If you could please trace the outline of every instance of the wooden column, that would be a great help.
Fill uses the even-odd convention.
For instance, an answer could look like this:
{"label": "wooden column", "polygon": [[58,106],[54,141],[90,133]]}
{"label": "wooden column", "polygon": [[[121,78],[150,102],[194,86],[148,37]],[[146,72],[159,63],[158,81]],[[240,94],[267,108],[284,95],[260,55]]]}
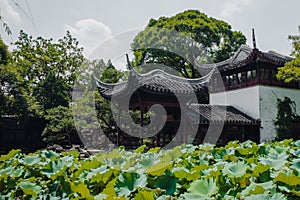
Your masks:
{"label": "wooden column", "polygon": [[116,127],[117,129],[117,147],[119,147],[119,143],[120,131],[119,132],[120,128],[119,125],[120,127],[120,116],[121,112],[120,114],[120,109],[118,105],[119,110],[118,108],[118,120],[117,118],[118,122]]}
{"label": "wooden column", "polygon": [[[142,101],[140,96],[138,93],[138,98],[140,110],[140,126],[143,127],[143,119],[144,121],[143,115],[144,113]],[[142,136],[142,132],[140,134],[140,145],[143,145],[143,140],[141,136]],[[142,129],[140,130],[142,131]]]}
{"label": "wooden column", "polygon": [[[143,117],[144,112],[143,107],[144,106],[140,105],[140,126],[143,127],[143,122],[144,118]],[[143,133],[141,132],[140,135],[140,145],[143,145],[143,138],[141,137]],[[142,131],[142,129],[140,130]]]}

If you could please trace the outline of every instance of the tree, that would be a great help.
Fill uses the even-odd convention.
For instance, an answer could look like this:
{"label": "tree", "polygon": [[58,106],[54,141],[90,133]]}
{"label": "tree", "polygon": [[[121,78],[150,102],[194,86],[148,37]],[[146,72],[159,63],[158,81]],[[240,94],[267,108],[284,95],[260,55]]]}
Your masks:
{"label": "tree", "polygon": [[[95,120],[99,119],[100,125],[102,129],[109,138],[113,137],[116,132],[117,132],[115,123],[110,108],[110,103],[100,96],[96,90],[95,94],[95,81],[93,77],[95,76],[108,83],[114,83],[119,81],[124,73],[115,68],[109,60],[106,69],[103,60],[96,60],[92,61],[85,61],[80,68],[78,72],[79,76],[77,77],[76,84],[74,88],[77,92],[81,92],[79,96],[68,108],[68,105],[55,107],[46,110],[45,118],[47,122],[46,128],[43,132],[43,137],[47,145],[58,144],[63,145],[70,144],[71,134],[75,132],[77,127],[84,132],[82,138],[87,146],[95,148],[99,147],[99,142],[101,142],[99,138],[94,138],[98,135],[93,131],[99,130],[97,124],[94,124]],[[44,85],[40,88],[46,92],[55,93],[57,97],[54,99],[44,99],[43,102],[47,102],[52,106],[51,104],[60,99],[59,96],[63,97],[65,95],[58,92],[61,91],[66,91],[59,88],[51,87],[52,82],[59,86],[63,86],[62,81],[58,80],[50,74],[50,79],[53,81],[45,81],[48,85]],[[76,122],[76,126],[75,128],[74,117]],[[95,102],[96,105],[92,104]],[[51,88],[51,90],[46,88]]]}
{"label": "tree", "polygon": [[6,65],[8,62],[10,57],[10,53],[9,53],[7,45],[0,39],[0,65]]}
{"label": "tree", "polygon": [[124,72],[117,70],[110,60],[109,60],[106,66],[107,66],[103,71],[102,76],[101,74],[100,80],[106,83],[116,83],[120,80],[125,76],[125,72]]}
{"label": "tree", "polygon": [[73,117],[71,110],[67,107],[61,106],[59,106],[54,108],[48,109],[45,115],[45,118],[47,122],[47,124],[42,134],[44,142],[48,145],[58,144],[63,146],[66,145],[71,145],[70,135],[75,132],[76,132],[76,129],[74,124]]}
{"label": "tree", "polygon": [[[135,37],[131,46],[135,56],[134,65],[139,65],[149,63],[160,63],[172,67],[185,77],[191,77],[193,78],[199,76],[195,69],[195,58],[204,53],[215,62],[223,61],[233,55],[233,54],[241,45],[246,43],[246,37],[240,32],[232,30],[230,25],[224,21],[215,19],[204,14],[196,10],[188,10],[171,17],[170,18],[162,17],[157,20],[151,19],[144,30]],[[177,55],[179,51],[182,55]]]}
{"label": "tree", "polygon": [[295,130],[295,126],[294,128],[293,121],[298,117],[296,113],[296,106],[295,102],[290,99],[289,97],[286,97],[282,100],[278,98],[277,101],[277,108],[278,110],[276,120],[274,124],[276,128],[277,135],[276,140],[281,140],[288,139],[293,137],[293,133]]}
{"label": "tree", "polygon": [[22,89],[22,80],[17,74],[15,70],[15,65],[11,61],[11,55],[6,44],[0,39],[0,103],[1,101],[0,108],[0,115],[21,115],[25,114],[28,106],[25,96]]}
{"label": "tree", "polygon": [[77,45],[79,45],[77,40],[71,36],[69,32],[61,39],[54,43],[52,39],[45,39],[41,37],[34,39],[23,31],[20,31],[18,41],[14,43],[15,48],[12,53],[12,57],[16,70],[18,76],[22,78],[23,82],[23,89],[28,97],[35,106],[33,107],[40,107],[39,113],[36,112],[32,115],[43,115],[45,110],[59,106],[68,106],[68,104],[71,100],[70,91],[76,77],[76,70],[80,67],[84,60],[82,52],[84,50]]}
{"label": "tree", "polygon": [[[292,51],[291,56],[294,56],[294,59],[289,62],[286,62],[284,66],[279,68],[278,67],[278,71],[277,78],[281,80],[282,80],[287,83],[294,82],[299,82],[300,80],[300,35],[297,35],[293,36],[291,35],[287,38],[292,41],[292,46],[293,50]],[[300,31],[300,25],[299,28],[299,33]]]}
{"label": "tree", "polygon": [[24,93],[22,89],[22,82],[18,76],[12,71],[10,70],[11,66],[11,64],[7,65],[0,65],[0,103],[1,101],[0,108],[0,116],[3,115],[13,115],[22,116],[27,114],[28,106],[28,102]]}

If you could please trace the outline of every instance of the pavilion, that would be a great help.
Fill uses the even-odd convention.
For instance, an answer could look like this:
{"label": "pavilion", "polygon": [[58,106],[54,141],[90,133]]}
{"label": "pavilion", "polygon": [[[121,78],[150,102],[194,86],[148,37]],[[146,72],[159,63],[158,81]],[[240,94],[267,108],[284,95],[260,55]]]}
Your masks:
{"label": "pavilion", "polygon": [[[272,51],[264,52],[256,48],[255,36],[253,28],[253,48],[243,44],[233,56],[226,60],[218,63],[195,66],[201,72],[206,72],[201,78],[190,79],[172,75],[161,70],[154,70],[144,74],[137,73],[131,65],[127,55],[127,60],[129,72],[128,81],[116,84],[107,84],[97,80],[99,93],[107,100],[117,99],[121,101],[128,100],[128,106],[120,107],[119,113],[126,110],[140,110],[140,126],[145,126],[144,113],[148,112],[151,106],[158,104],[163,106],[166,111],[166,122],[162,129],[155,136],[150,138],[153,146],[164,146],[174,140],[180,144],[192,142],[196,144],[207,142],[223,145],[232,140],[244,141],[249,139],[256,142],[273,141],[276,136],[275,123],[277,112],[277,99],[288,97],[296,103],[296,113],[300,116],[300,83],[286,83],[277,79],[278,68],[282,66],[293,58]],[[117,138],[117,143],[126,145],[128,141],[143,141],[134,139],[134,137],[127,137],[125,132],[121,132]],[[300,133],[294,133],[294,138],[300,139]],[[295,122],[295,127],[300,127],[300,122]],[[219,127],[211,130],[211,125]],[[194,129],[197,134],[191,134]]]}

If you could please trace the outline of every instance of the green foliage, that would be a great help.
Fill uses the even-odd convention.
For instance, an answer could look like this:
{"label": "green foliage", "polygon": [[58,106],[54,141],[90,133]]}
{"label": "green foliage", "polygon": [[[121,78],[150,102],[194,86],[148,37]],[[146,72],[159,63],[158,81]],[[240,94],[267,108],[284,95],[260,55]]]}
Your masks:
{"label": "green foliage", "polygon": [[[26,155],[17,150],[12,150],[9,154],[0,156],[0,199],[7,199],[121,199],[133,199],[140,200],[163,199],[262,199],[270,200],[285,199],[300,199],[300,173],[298,163],[300,158],[299,147],[300,141],[285,140],[281,142],[271,142],[258,145],[249,141],[243,143],[233,142],[224,147],[214,147],[210,145],[201,145],[197,146],[183,145],[170,150],[161,150],[157,152],[142,153],[141,149],[135,152],[128,152],[121,148],[108,152],[101,153],[82,160],[76,151],[58,154],[52,151],[40,151]],[[282,165],[274,165],[266,160],[280,160]],[[171,163],[167,167],[163,166],[158,171],[159,163]],[[155,173],[150,173],[153,168],[157,168]]]}
{"label": "green foliage", "polygon": [[0,98],[2,103],[0,107],[0,114],[21,116],[25,117],[30,116],[41,117],[45,114],[45,110],[59,106],[68,106],[71,99],[70,91],[76,76],[76,70],[80,67],[84,60],[82,52],[84,50],[78,46],[78,41],[67,32],[66,36],[54,43],[51,39],[46,39],[39,37],[35,39],[21,30],[18,39],[14,44],[14,49],[12,53],[8,53],[6,45],[1,42],[0,47],[1,62],[0,67],[1,86],[0,89]]}
{"label": "green foliage", "polygon": [[53,42],[52,39],[45,39],[41,37],[34,39],[23,31],[20,31],[18,41],[14,43],[15,48],[12,53],[13,60],[18,76],[22,78],[24,89],[28,95],[34,98],[36,103],[42,107],[42,111],[59,106],[68,106],[68,102],[71,100],[70,91],[76,77],[76,71],[82,64],[84,60],[82,53],[83,49],[78,46],[78,41],[71,36],[69,32],[63,38],[58,40],[58,42]]}
{"label": "green foliage", "polygon": [[217,193],[218,190],[217,185],[212,178],[208,180],[204,179],[197,180],[194,182],[192,182],[189,188],[187,193],[184,194],[185,198],[188,199],[193,199],[197,200],[204,199],[210,199],[210,197]]}
{"label": "green foliage", "polygon": [[26,112],[28,107],[24,93],[22,89],[22,81],[18,75],[16,73],[14,69],[14,65],[11,62],[11,56],[8,50],[8,48],[6,44],[5,45],[1,39],[0,40],[0,103],[1,101],[0,108],[0,115],[10,115],[19,114],[24,115]]}
{"label": "green foliage", "polygon": [[13,71],[14,67],[11,63],[6,65],[0,65],[0,102],[1,100],[0,109],[0,115],[15,115],[19,116],[22,115],[26,115],[30,112],[29,103],[29,98],[28,100],[25,91],[24,93],[22,79],[16,74],[14,70]]}
{"label": "green foliage", "polygon": [[45,119],[47,120],[47,124],[44,130],[43,131],[42,135],[44,139],[43,139],[48,145],[55,144],[69,144],[70,146],[70,134],[76,132],[76,129],[74,124],[72,112],[71,112],[70,108],[62,106],[57,106],[59,107],[52,108],[47,110],[46,112]]}
{"label": "green foliage", "polygon": [[287,97],[286,96],[283,100],[279,99],[277,99],[277,110],[278,108],[277,114],[276,121],[274,122],[277,134],[276,140],[281,140],[286,139],[293,138],[293,132],[296,132],[295,127],[292,121],[300,117],[296,114],[296,105],[294,101]]}
{"label": "green foliage", "polygon": [[119,179],[118,177],[118,182],[115,184],[116,192],[119,196],[122,196],[127,197],[139,187],[139,188],[143,188],[146,186],[147,182],[147,178],[145,174],[141,175],[131,172],[124,173],[120,174]]}
{"label": "green foliage", "polygon": [[224,167],[223,172],[224,174],[230,177],[235,178],[243,177],[246,173],[246,171],[248,167],[244,162],[242,162],[236,161],[238,162],[233,162],[228,164]]}
{"label": "green foliage", "polygon": [[112,64],[110,60],[109,60],[107,64],[107,66],[103,71],[101,75],[101,76],[100,80],[106,83],[116,83],[120,81],[125,75],[125,72],[122,72],[116,69],[114,65]]}
{"label": "green foliage", "polygon": [[[195,78],[199,75],[194,67],[194,59],[201,55],[209,57],[215,62],[223,61],[231,56],[241,45],[246,43],[246,37],[240,32],[232,31],[231,26],[226,22],[209,17],[197,10],[188,10],[171,17],[162,17],[157,20],[151,19],[144,30],[135,37],[131,47],[134,52],[135,59],[134,64],[139,65],[149,63],[160,63],[171,67],[178,71],[182,76]],[[179,36],[176,32],[181,33],[183,37]],[[192,39],[187,39],[188,36]]]}
{"label": "green foliage", "polygon": [[1,37],[0,39],[0,65],[6,65],[8,62],[10,56],[7,45],[1,40]]}
{"label": "green foliage", "polygon": [[[291,56],[294,56],[294,59],[292,61],[288,62],[286,62],[284,66],[279,68],[278,69],[278,73],[276,76],[277,78],[286,82],[286,83],[295,82],[297,82],[296,83],[300,81],[300,35],[297,35],[293,36],[291,35],[287,38],[292,41],[292,46],[293,50],[291,54]],[[299,28],[299,33],[300,31],[300,25]]]}

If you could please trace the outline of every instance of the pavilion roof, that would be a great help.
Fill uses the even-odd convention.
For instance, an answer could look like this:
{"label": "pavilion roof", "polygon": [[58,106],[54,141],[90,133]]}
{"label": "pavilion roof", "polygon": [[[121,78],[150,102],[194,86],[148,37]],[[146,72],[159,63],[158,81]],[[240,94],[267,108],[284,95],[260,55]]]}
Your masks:
{"label": "pavilion roof", "polygon": [[242,45],[233,56],[226,60],[218,63],[201,65],[200,67],[205,68],[211,68],[216,67],[218,68],[220,72],[222,72],[239,68],[243,67],[249,63],[255,61],[261,61],[265,62],[270,63],[277,66],[283,66],[285,62],[293,60],[291,59],[293,58],[278,53],[273,51],[263,52],[256,48],[252,48],[246,45]]}
{"label": "pavilion roof", "polygon": [[138,88],[145,91],[156,94],[170,94],[172,93],[181,95],[198,94],[202,93],[203,91],[207,89],[207,84],[215,70],[217,68],[221,73],[230,70],[237,69],[243,67],[249,63],[257,61],[257,60],[267,62],[277,66],[282,66],[286,62],[291,60],[293,58],[271,51],[267,52],[263,52],[255,48],[251,48],[246,45],[242,45],[232,57],[222,62],[211,64],[205,64],[198,66],[202,71],[206,71],[206,75],[200,78],[192,79],[172,75],[161,70],[157,69],[144,74],[137,73],[131,65],[127,55],[127,59],[129,71],[129,76],[127,81],[116,84],[108,84],[102,82],[96,78],[98,90],[103,97],[110,99],[112,96],[125,95],[133,88]]}
{"label": "pavilion roof", "polygon": [[191,104],[187,112],[187,115],[193,123],[197,124],[202,123],[207,123],[220,122],[236,124],[259,124],[259,122],[232,106],[210,105],[212,104]]}
{"label": "pavilion roof", "polygon": [[115,84],[107,84],[100,81],[96,79],[97,80],[98,90],[103,97],[110,99],[114,95],[126,95],[129,90],[133,88],[138,88],[145,91],[152,93],[159,94],[172,94],[185,95],[201,93],[207,89],[207,84],[213,71],[209,74],[205,76],[200,78],[192,79],[172,75],[161,70],[157,69],[145,74],[140,74],[136,72],[133,68],[130,68],[129,76],[127,81],[121,83]]}

